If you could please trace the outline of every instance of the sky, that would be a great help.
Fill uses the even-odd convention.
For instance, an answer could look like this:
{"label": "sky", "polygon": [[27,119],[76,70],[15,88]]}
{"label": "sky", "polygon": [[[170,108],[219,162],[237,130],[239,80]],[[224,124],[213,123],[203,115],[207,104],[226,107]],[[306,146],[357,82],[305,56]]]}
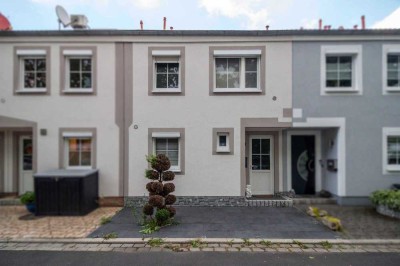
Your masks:
{"label": "sky", "polygon": [[318,19],[322,19],[324,25],[331,25],[333,29],[342,26],[346,28],[352,28],[356,24],[360,26],[360,17],[365,14],[367,28],[400,28],[400,0],[0,0],[0,12],[9,19],[14,30],[54,30],[58,29],[57,17],[55,11],[55,5],[62,5],[69,14],[83,14],[88,17],[90,29],[140,29],[140,20],[144,21],[144,29],[162,29],[163,17],[167,17],[167,28],[173,26],[175,30],[264,30],[267,24],[271,30],[286,29],[298,29],[302,27],[308,29],[318,29]]}

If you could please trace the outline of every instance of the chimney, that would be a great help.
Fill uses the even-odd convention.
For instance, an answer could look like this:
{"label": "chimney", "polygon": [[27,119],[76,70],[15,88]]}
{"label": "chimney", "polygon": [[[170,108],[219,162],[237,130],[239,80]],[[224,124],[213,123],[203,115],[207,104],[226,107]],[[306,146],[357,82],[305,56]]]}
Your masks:
{"label": "chimney", "polygon": [[319,30],[322,30],[322,19],[319,19]]}
{"label": "chimney", "polygon": [[364,15],[362,16],[361,17],[361,27],[364,31],[366,28],[365,19],[365,15]]}
{"label": "chimney", "polygon": [[166,30],[166,22],[167,18],[165,16],[163,19],[163,30]]}
{"label": "chimney", "polygon": [[170,30],[173,30],[173,27],[171,25]]}
{"label": "chimney", "polygon": [[269,30],[269,25],[266,25],[265,29],[266,27],[266,30]]}
{"label": "chimney", "polygon": [[143,29],[143,22],[144,21],[140,20],[140,27],[142,31]]}

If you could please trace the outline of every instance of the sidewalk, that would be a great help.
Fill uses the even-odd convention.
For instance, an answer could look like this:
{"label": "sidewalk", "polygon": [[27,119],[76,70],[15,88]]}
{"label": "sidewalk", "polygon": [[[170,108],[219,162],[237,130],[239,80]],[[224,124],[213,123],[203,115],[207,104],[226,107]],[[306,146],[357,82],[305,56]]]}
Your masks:
{"label": "sidewalk", "polygon": [[13,238],[17,239],[24,238],[80,238],[85,237],[94,230],[100,226],[101,217],[107,217],[115,215],[115,213],[122,208],[110,207],[112,208],[99,208],[84,216],[35,216],[29,213],[24,206],[0,206],[0,239],[9,238]]}

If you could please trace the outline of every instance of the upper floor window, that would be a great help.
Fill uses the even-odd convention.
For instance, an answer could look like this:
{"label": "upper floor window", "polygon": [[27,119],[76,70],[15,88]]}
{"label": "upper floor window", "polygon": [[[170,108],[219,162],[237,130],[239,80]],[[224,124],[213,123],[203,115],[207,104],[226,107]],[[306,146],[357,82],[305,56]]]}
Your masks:
{"label": "upper floor window", "polygon": [[392,93],[400,93],[400,45],[383,45],[383,94]]}
{"label": "upper floor window", "polygon": [[184,61],[185,53],[184,47],[149,47],[149,63],[151,66],[149,69],[149,95],[163,95],[167,94],[180,95],[184,95],[184,77],[185,65]]}
{"label": "upper floor window", "polygon": [[72,89],[87,89],[92,90],[92,59],[89,57],[85,58],[81,57],[72,57],[68,59],[69,65],[69,88]]}
{"label": "upper floor window", "polygon": [[210,87],[210,95],[229,93],[264,93],[265,72],[265,61],[264,57],[265,51],[265,47],[254,47],[254,49],[248,49],[248,47],[239,47],[235,49],[223,47],[210,47],[210,72],[211,76]]}
{"label": "upper floor window", "polygon": [[15,48],[15,62],[16,66],[14,75],[15,77],[15,84],[14,89],[16,94],[29,93],[49,93],[50,71],[49,66],[49,48],[44,47],[39,49],[21,48]]}
{"label": "upper floor window", "polygon": [[155,89],[158,90],[163,90],[174,89],[179,90],[179,63],[178,61],[176,62],[157,62],[155,63],[156,73],[156,84]]}
{"label": "upper floor window", "polygon": [[353,60],[351,56],[326,56],[326,87],[352,87],[352,62]]}
{"label": "upper floor window", "polygon": [[96,71],[96,49],[92,47],[68,48],[62,47],[61,64],[61,78],[62,92],[63,94],[72,93],[82,93],[91,94],[95,93]]}
{"label": "upper floor window", "polygon": [[357,94],[362,94],[362,64],[361,45],[339,45],[337,46],[321,46],[321,95],[348,93]]}
{"label": "upper floor window", "polygon": [[259,63],[259,58],[251,58],[241,57],[239,58],[215,58],[215,81],[216,87],[215,91],[222,89],[233,90],[258,89]]}

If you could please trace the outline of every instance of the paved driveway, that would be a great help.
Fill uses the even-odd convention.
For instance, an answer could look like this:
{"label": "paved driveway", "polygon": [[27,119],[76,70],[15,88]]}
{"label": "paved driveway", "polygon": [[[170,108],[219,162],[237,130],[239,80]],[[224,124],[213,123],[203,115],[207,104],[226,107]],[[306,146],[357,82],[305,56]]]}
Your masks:
{"label": "paved driveway", "polygon": [[[161,230],[150,235],[150,237],[193,238],[205,237],[210,238],[293,238],[316,239],[328,239],[339,238],[338,234],[331,231],[314,219],[306,215],[295,208],[252,207],[177,207],[177,214],[175,219],[180,224],[163,228]],[[131,209],[125,208],[116,215],[110,223],[102,226],[88,236],[91,237],[101,237],[106,234],[113,232],[117,233],[119,237],[125,238],[136,237],[142,237],[138,223],[141,216],[138,209],[135,218]]]}

